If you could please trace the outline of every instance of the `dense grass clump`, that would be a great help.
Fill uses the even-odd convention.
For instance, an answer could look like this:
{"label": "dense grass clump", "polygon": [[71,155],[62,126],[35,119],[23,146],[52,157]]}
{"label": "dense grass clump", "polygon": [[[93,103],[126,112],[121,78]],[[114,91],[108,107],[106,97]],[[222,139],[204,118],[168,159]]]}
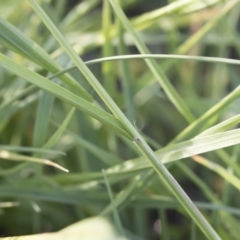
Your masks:
{"label": "dense grass clump", "polygon": [[48,0],[0,0],[0,7],[0,88],[0,233],[3,237],[35,234],[32,239],[42,233],[49,232],[48,239],[157,239],[165,240],[174,239],[221,239],[228,240],[239,239],[240,233],[239,206],[240,174],[239,151],[240,131],[237,127],[240,121],[239,100],[240,93],[239,82],[239,26],[240,6],[238,0],[181,0],[177,1],[115,0],[52,1]]}

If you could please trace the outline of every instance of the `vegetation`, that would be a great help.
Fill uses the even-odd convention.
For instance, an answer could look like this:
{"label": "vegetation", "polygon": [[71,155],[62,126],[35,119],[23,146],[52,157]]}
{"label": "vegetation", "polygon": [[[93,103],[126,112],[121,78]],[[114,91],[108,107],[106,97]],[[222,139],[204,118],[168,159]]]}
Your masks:
{"label": "vegetation", "polygon": [[[240,121],[239,102],[240,89],[238,82],[240,45],[238,41],[240,8],[239,1],[207,0],[152,1],[138,0],[84,0],[79,2],[42,0],[0,0],[0,23],[0,159],[0,236],[15,236],[57,231],[79,221],[80,229],[88,229],[99,237],[96,221],[106,221],[101,218],[90,221],[90,227],[85,225],[89,218],[100,216],[112,220],[121,239],[193,239],[238,239],[240,234],[239,224],[240,170],[239,156],[240,130],[236,127]],[[55,234],[49,234],[49,239],[64,239],[70,233],[69,239],[83,239],[83,233],[74,230],[79,228],[70,227]],[[117,239],[113,229],[106,227],[111,233],[109,239]]]}

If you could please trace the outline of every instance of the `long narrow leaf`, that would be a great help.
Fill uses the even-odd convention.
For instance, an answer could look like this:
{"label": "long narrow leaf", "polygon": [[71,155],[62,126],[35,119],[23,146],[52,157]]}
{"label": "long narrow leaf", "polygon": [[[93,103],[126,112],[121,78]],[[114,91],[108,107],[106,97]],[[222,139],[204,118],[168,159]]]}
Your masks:
{"label": "long narrow leaf", "polygon": [[[167,78],[167,77],[159,66],[154,60],[150,59],[145,60],[149,68],[152,72],[161,86],[164,90],[171,101],[178,110],[184,117],[188,122],[192,122],[194,119],[194,117],[188,108],[183,100],[174,88],[170,82]],[[122,22],[124,26],[129,32],[133,38],[136,45],[141,54],[149,54],[149,51],[142,40],[139,36],[135,31],[127,18],[120,7],[116,4],[115,0],[109,0],[116,14]]]}
{"label": "long narrow leaf", "polygon": [[129,135],[123,130],[121,125],[118,120],[111,115],[90,103],[67,90],[36,73],[31,71],[17,63],[0,53],[0,65],[3,67],[27,80],[31,83],[51,93],[55,96],[69,103],[74,106],[78,109],[86,113],[95,118],[101,122],[105,123],[112,127],[121,134],[129,138]]}
{"label": "long narrow leaf", "polygon": [[240,179],[235,176],[231,173],[224,169],[223,167],[216,163],[212,162],[201,156],[195,155],[196,156],[192,156],[193,160],[194,160],[199,163],[206,167],[215,172],[225,179],[226,181],[230,183],[234,186],[239,190],[240,190]]}
{"label": "long narrow leaf", "polygon": [[[0,44],[13,51],[31,60],[46,69],[53,73],[57,71],[61,70],[61,67],[39,46],[34,42],[28,38],[20,31],[5,20],[0,18]],[[75,91],[80,94],[83,98],[87,100],[92,101],[92,97],[69,75],[59,77]]]}
{"label": "long narrow leaf", "polygon": [[66,172],[68,172],[69,171],[65,168],[56,163],[53,162],[47,159],[43,159],[39,158],[25,156],[17,154],[2,150],[0,150],[0,158],[3,159],[7,160],[22,161],[26,161],[35,163],[39,163],[47,165],[52,166]]}
{"label": "long narrow leaf", "polygon": [[59,139],[65,130],[73,115],[75,111],[75,108],[72,108],[69,112],[65,119],[64,120],[61,125],[57,130],[51,137],[44,145],[43,148],[46,149],[53,147]]}

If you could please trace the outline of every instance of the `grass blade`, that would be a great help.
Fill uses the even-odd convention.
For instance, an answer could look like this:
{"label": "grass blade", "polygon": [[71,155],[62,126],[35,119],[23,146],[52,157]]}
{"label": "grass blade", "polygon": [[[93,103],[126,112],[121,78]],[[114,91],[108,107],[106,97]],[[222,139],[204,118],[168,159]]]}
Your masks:
{"label": "grass blade", "polygon": [[118,120],[111,115],[90,103],[78,96],[52,82],[36,73],[31,71],[24,67],[18,64],[0,53],[0,64],[1,66],[18,75],[25,79],[31,83],[51,93],[55,96],[69,103],[74,106],[78,109],[86,113],[95,118],[101,122],[106,123],[121,134],[128,138],[130,138],[128,133],[123,130],[121,125]]}
{"label": "grass blade", "polygon": [[[0,44],[26,58],[27,58],[53,73],[57,71],[61,70],[61,67],[53,60],[51,58],[43,49],[34,42],[28,38],[20,31],[5,20],[0,18]],[[69,75],[65,76],[63,75],[59,78],[74,91],[79,94],[85,99],[92,102],[92,97]]]}
{"label": "grass blade", "polygon": [[51,137],[43,146],[44,149],[48,149],[53,147],[57,142],[65,130],[71,119],[75,111],[75,110],[74,106],[69,112],[68,114],[62,123],[57,130]]}
{"label": "grass blade", "polygon": [[[160,69],[158,65],[155,61],[151,59],[150,59],[145,60],[145,61],[152,72],[161,86],[163,88],[170,100],[178,110],[184,117],[188,122],[192,122],[194,119],[194,117],[182,99],[177,92],[173,87],[162,70]],[[149,54],[149,51],[141,39],[135,31],[131,25],[129,21],[123,12],[114,0],[109,0],[116,14],[122,22],[122,23],[131,35],[138,49],[141,54]]]}
{"label": "grass blade", "polygon": [[21,152],[38,153],[54,154],[67,155],[63,152],[55,150],[51,150],[39,148],[29,147],[6,145],[0,145],[0,150],[14,151]]}
{"label": "grass blade", "polygon": [[185,42],[179,47],[177,52],[180,54],[186,53],[189,49],[193,47],[202,37],[206,35],[206,33],[210,31],[215,25],[219,23],[219,20],[229,12],[239,1],[229,1],[223,8],[220,13],[219,13],[213,18],[203,27],[195,34]]}
{"label": "grass blade", "polygon": [[0,150],[0,158],[8,160],[21,161],[26,161],[35,163],[39,163],[47,165],[52,166],[66,172],[68,172],[69,171],[65,168],[47,159],[43,159],[39,158],[25,156],[17,154],[2,150]]}
{"label": "grass blade", "polygon": [[204,157],[195,155],[196,156],[192,156],[192,159],[197,162],[208,168],[213,171],[217,173],[222,177],[228,182],[232,184],[234,186],[239,190],[240,190],[240,179],[235,176],[231,173],[226,170],[218,164],[210,161],[205,158]]}
{"label": "grass blade", "polygon": [[125,235],[124,232],[123,227],[121,223],[120,217],[118,213],[117,207],[115,203],[111,189],[106,173],[104,169],[102,171],[104,178],[108,193],[109,196],[111,201],[111,204],[113,208],[113,213],[115,221],[118,227],[119,233],[120,233],[122,237],[123,236]]}
{"label": "grass blade", "polygon": [[54,102],[54,95],[44,91],[45,92],[42,91],[38,106],[36,118],[34,127],[33,138],[33,146],[36,147],[41,147],[45,142],[47,135],[48,131],[49,121],[53,106]]}

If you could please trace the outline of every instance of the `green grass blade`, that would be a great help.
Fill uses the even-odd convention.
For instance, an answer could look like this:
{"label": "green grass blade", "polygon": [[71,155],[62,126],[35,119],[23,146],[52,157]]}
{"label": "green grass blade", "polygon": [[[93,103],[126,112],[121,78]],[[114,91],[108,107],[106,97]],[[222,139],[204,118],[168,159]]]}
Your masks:
{"label": "green grass blade", "polygon": [[205,1],[197,0],[182,0],[180,1],[175,1],[171,3],[164,7],[151,11],[148,12],[134,18],[131,22],[134,27],[139,30],[141,30],[149,27],[155,22],[162,17],[166,15],[174,14],[178,13],[179,14],[183,13],[187,13],[198,10],[202,8],[205,8],[211,5],[221,2],[222,1],[216,0]]}
{"label": "green grass blade", "polygon": [[[161,209],[166,209],[179,208],[180,206],[180,204],[174,199],[170,197],[164,196],[153,195],[151,196],[141,196],[133,201],[131,204],[132,205],[136,204],[136,206],[139,206],[152,208],[156,208],[160,206],[163,208]],[[236,208],[227,206],[223,206],[218,204],[212,203],[203,202],[195,201],[194,203],[200,208],[210,210],[224,211],[239,216],[240,214],[240,210]]]}
{"label": "green grass blade", "polygon": [[200,39],[204,36],[214,27],[218,24],[220,19],[228,13],[235,5],[239,3],[239,1],[229,1],[223,8],[220,13],[219,13],[213,18],[203,27],[195,34],[180,46],[177,51],[180,54],[186,53],[188,50],[192,48],[195,44],[199,42]]}
{"label": "green grass blade", "polygon": [[[234,59],[225,58],[215,57],[205,57],[201,56],[185,55],[164,54],[135,54],[137,55],[132,54],[130,55],[122,55],[107,57],[96,59],[84,62],[87,64],[91,64],[98,63],[105,61],[121,60],[134,59],[171,59],[188,60],[204,62],[213,63],[223,63],[236,65],[240,65],[240,60]],[[70,70],[77,67],[75,66],[76,67],[72,67],[68,69]]]}
{"label": "green grass blade", "polygon": [[[216,154],[221,160],[224,164],[230,168],[230,166],[233,170],[234,168],[234,173],[238,176],[236,177],[240,177],[240,167],[236,161],[232,161],[231,156],[231,155],[227,153],[227,152],[222,149],[220,149],[215,152]],[[239,146],[237,145],[233,146],[235,147]]]}
{"label": "green grass blade", "polygon": [[[5,105],[5,107],[1,108],[0,121],[7,120],[14,114],[18,111],[19,111],[27,107],[33,103],[37,100],[39,99],[39,93],[37,92],[38,93],[34,93],[26,97],[22,100],[18,101],[13,104]],[[9,102],[11,102],[10,100]]]}
{"label": "green grass blade", "polygon": [[25,79],[31,83],[51,93],[58,98],[63,100],[71,104],[71,105],[95,118],[101,122],[105,123],[112,127],[121,134],[130,139],[129,135],[123,130],[121,125],[118,120],[111,115],[90,103],[67,90],[63,88],[43,77],[36,73],[31,71],[8,58],[0,53],[0,64],[1,66],[18,75]]}
{"label": "green grass blade", "polygon": [[[174,145],[168,146],[157,151],[155,153],[161,162],[165,164],[170,162],[179,160],[188,157],[199,154],[209,152],[207,151],[212,151],[226,147],[238,144],[240,143],[240,130],[239,129],[226,132],[203,137],[201,138],[195,138],[188,141],[182,142]],[[120,171],[122,172],[129,171],[133,171],[146,168],[151,166],[149,162],[148,163],[144,157],[140,157],[140,158],[129,160],[123,163],[111,168],[107,170],[107,173],[111,173]]]}
{"label": "green grass blade", "polygon": [[[145,157],[152,160],[154,168],[158,173],[162,172],[162,175],[159,174],[162,181],[175,196],[185,209],[186,211],[196,223],[205,235],[210,239],[221,239],[212,227],[206,220],[202,215],[200,212],[185,193],[180,190],[181,188],[176,181],[170,174],[168,171],[164,171],[163,165],[160,165],[158,160],[154,154],[150,151],[149,146],[142,142],[141,140],[137,139],[136,144],[140,145],[141,147],[140,149]],[[170,179],[171,177],[173,181],[166,181]]]}
{"label": "green grass blade", "polygon": [[222,177],[228,182],[232,184],[234,186],[239,190],[240,190],[240,179],[235,176],[231,173],[230,173],[221,166],[219,164],[212,162],[201,156],[199,156],[195,155],[197,156],[192,156],[193,160],[208,168],[213,171],[217,173]]}
{"label": "green grass blade", "polygon": [[169,240],[170,238],[170,233],[168,228],[166,215],[166,211],[162,209],[158,210],[158,215],[160,220],[161,228],[161,232],[162,240]]}
{"label": "green grass blade", "polygon": [[50,30],[52,34],[56,39],[72,60],[80,71],[86,78],[104,102],[112,112],[118,119],[124,119],[124,123],[121,124],[126,125],[124,124],[128,125],[127,120],[124,115],[118,107],[105,90],[93,74],[73,49],[58,29],[53,23],[50,19],[41,8],[34,0],[30,0],[30,3],[36,12],[40,17],[41,19],[49,29]]}
{"label": "green grass blade", "polygon": [[[121,78],[122,82],[123,89],[123,93],[126,111],[126,114],[131,123],[135,123],[134,122],[136,118],[135,114],[135,110],[133,100],[133,86],[132,79],[129,67],[129,62],[125,61],[119,61],[119,67],[120,69],[119,74]],[[118,42],[119,40],[118,49],[118,53],[119,55],[126,54],[127,50],[124,40],[123,25],[122,27],[121,21],[117,18],[116,17],[116,22],[118,34]],[[121,4],[121,0],[119,0],[119,4]]]}
{"label": "green grass blade", "polygon": [[[110,33],[112,22],[112,14],[111,7],[108,1],[109,0],[105,0],[103,1],[102,20],[102,29],[104,41],[102,48],[102,54],[105,58],[106,57],[114,55],[114,50]],[[117,96],[116,86],[115,75],[115,66],[113,62],[103,62],[102,65],[103,85],[108,93],[115,99]]]}
{"label": "green grass blade", "polygon": [[[34,42],[28,38],[20,31],[5,20],[0,18],[0,44],[26,58],[27,58],[53,73],[62,69],[40,46],[39,46]],[[74,91],[79,94],[85,99],[92,102],[92,97],[69,75],[63,75],[59,78]]]}
{"label": "green grass blade", "polygon": [[47,149],[49,149],[53,147],[57,142],[62,135],[70,121],[75,111],[75,110],[74,106],[69,112],[68,114],[62,123],[57,130],[51,137],[43,146],[42,148]]}
{"label": "green grass blade", "polygon": [[[124,60],[139,59],[171,59],[188,60],[204,62],[215,63],[223,63],[235,65],[240,65],[240,60],[225,58],[195,56],[185,55],[164,54],[139,54],[135,55],[131,54],[132,55],[122,55],[107,57],[91,60],[85,62],[85,64],[89,65],[99,63],[106,61]],[[66,68],[63,70],[56,73],[51,76],[51,79],[59,76],[69,71],[77,68],[77,66],[73,66]]]}
{"label": "green grass blade", "polygon": [[124,232],[122,224],[120,218],[117,208],[117,207],[114,200],[113,194],[111,190],[111,189],[106,173],[104,169],[102,171],[104,178],[108,193],[108,194],[110,198],[112,207],[113,207],[113,213],[116,225],[117,225],[119,232],[121,235],[122,236],[126,235],[124,233]]}
{"label": "green grass blade", "polygon": [[197,136],[198,137],[209,135],[226,131],[235,126],[238,124],[239,124],[240,120],[240,115],[235,115],[237,116],[234,116],[218,124],[217,124],[214,126],[204,131]]}
{"label": "green grass blade", "polygon": [[[222,203],[211,189],[208,184],[205,183],[202,178],[198,177],[196,173],[182,163],[180,161],[177,165],[180,170],[194,183],[199,187],[206,197],[208,199],[212,202],[218,206],[222,207],[223,204]],[[240,224],[232,216],[226,212],[220,211],[219,214],[221,221],[223,224],[225,226],[230,229],[231,229],[231,236],[234,236],[237,240],[236,235],[237,237],[240,233],[239,229],[237,226]]]}
{"label": "green grass blade", "polygon": [[20,152],[37,153],[41,153],[52,154],[67,155],[63,152],[55,150],[51,150],[39,148],[30,147],[18,146],[2,145],[2,143],[0,146],[0,150],[5,150],[13,152],[14,151]]}
{"label": "green grass blade", "polygon": [[[164,73],[160,68],[158,64],[153,60],[152,59],[149,59],[145,60],[149,68],[152,72],[161,86],[163,88],[170,100],[178,110],[184,117],[188,122],[192,122],[194,119],[194,117],[180,96],[171,84]],[[122,23],[131,35],[138,49],[141,54],[149,54],[149,51],[142,40],[135,31],[131,25],[129,21],[121,9],[116,3],[114,0],[109,0],[116,14],[122,22]]]}
{"label": "green grass blade", "polygon": [[188,5],[193,3],[193,0],[183,0],[181,1],[173,2],[170,4],[169,4],[166,6],[159,9],[148,12],[141,15],[132,20],[132,25],[138,29],[143,29],[148,27],[155,21],[159,18],[167,14],[171,14],[180,9],[187,6]]}
{"label": "green grass blade", "polygon": [[179,159],[206,152],[224,148],[230,146],[232,146],[240,143],[239,142],[240,129],[235,129],[237,130],[233,130],[221,133],[206,136],[194,138],[188,141],[183,142],[173,145],[168,146],[157,151],[156,152],[156,153],[158,157],[162,162],[166,163],[172,161],[174,161],[174,159]]}
{"label": "green grass blade", "polygon": [[[41,188],[43,189],[33,187],[19,186],[18,187],[12,186],[1,186],[0,191],[0,197],[12,197],[25,200],[44,201],[49,202],[66,204],[75,205],[90,205],[95,204],[98,205],[107,204],[109,200],[108,196],[107,195],[102,193],[103,192],[95,192],[95,193],[84,191],[67,191],[63,190],[59,191],[59,188],[51,188],[53,189],[45,188]],[[96,203],[96,197],[98,197],[98,201],[97,204]]]}
{"label": "green grass blade", "polygon": [[54,103],[54,95],[44,91],[42,91],[38,106],[36,117],[34,128],[33,137],[33,146],[36,147],[40,147],[45,143],[47,136],[48,132],[49,122],[51,115],[52,110]]}
{"label": "green grass blade", "polygon": [[37,89],[36,86],[30,86],[24,89],[13,97],[9,99],[10,100],[4,102],[4,103],[0,105],[0,117],[1,119],[1,114],[3,114],[6,109],[17,100],[31,93]]}
{"label": "green grass blade", "polygon": [[205,113],[186,128],[171,142],[173,142],[185,140],[197,135],[203,130],[207,129],[208,126],[214,124],[214,122],[211,122],[212,119],[225,110],[227,106],[228,106],[235,100],[239,97],[240,93],[240,87],[236,87],[233,91],[220,101],[211,108]]}
{"label": "green grass blade", "polygon": [[[123,189],[117,196],[115,199],[115,205],[114,207],[118,207],[118,208],[122,207],[123,204],[127,204],[125,203],[131,201],[131,198],[130,200],[129,195],[133,196],[135,195],[134,193],[138,192],[139,188],[142,184],[146,183],[145,180],[147,180],[149,177],[149,171],[144,171],[135,176],[134,176],[128,186]],[[113,209],[113,205],[109,204],[101,213],[101,215],[106,215],[110,213]],[[108,174],[107,171],[106,173]]]}
{"label": "green grass blade", "polygon": [[73,23],[78,21],[82,17],[91,11],[99,2],[99,0],[86,0],[81,2],[70,11],[64,18],[61,23],[61,28],[65,29],[65,28],[69,27],[69,25],[73,24]]}
{"label": "green grass blade", "polygon": [[116,155],[111,153],[88,141],[84,139],[78,135],[68,130],[67,132],[70,136],[74,138],[77,143],[84,148],[90,152],[98,158],[107,165],[112,166],[121,162],[122,162],[122,159],[117,156]]}

